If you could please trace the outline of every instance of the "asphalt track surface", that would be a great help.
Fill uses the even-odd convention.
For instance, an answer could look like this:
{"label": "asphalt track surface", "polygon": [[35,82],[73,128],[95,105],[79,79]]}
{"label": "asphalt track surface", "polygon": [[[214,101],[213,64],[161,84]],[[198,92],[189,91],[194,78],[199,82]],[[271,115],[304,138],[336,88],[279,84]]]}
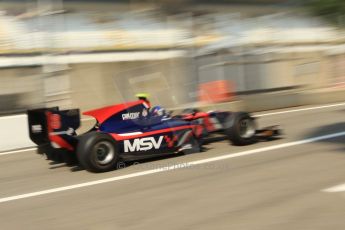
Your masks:
{"label": "asphalt track surface", "polygon": [[258,143],[243,147],[232,146],[225,140],[206,145],[206,151],[196,154],[146,161],[107,173],[93,174],[77,168],[51,164],[33,150],[0,155],[0,229],[231,229],[242,230],[255,229],[312,229],[345,229],[345,191],[341,186],[332,190],[333,186],[345,183],[345,104],[325,108],[287,112],[292,110],[269,111],[267,115],[257,118],[260,126],[279,124],[284,128],[284,138],[278,140]]}

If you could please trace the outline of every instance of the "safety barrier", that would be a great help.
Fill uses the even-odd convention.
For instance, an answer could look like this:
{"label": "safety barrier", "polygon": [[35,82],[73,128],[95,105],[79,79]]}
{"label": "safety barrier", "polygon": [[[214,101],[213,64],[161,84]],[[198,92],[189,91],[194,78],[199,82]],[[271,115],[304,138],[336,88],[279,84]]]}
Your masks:
{"label": "safety barrier", "polygon": [[23,115],[19,115],[9,116],[0,117],[0,128],[1,126],[0,133],[0,152],[14,149],[30,147],[34,146],[34,143],[29,139],[28,124],[27,117],[24,113]]}

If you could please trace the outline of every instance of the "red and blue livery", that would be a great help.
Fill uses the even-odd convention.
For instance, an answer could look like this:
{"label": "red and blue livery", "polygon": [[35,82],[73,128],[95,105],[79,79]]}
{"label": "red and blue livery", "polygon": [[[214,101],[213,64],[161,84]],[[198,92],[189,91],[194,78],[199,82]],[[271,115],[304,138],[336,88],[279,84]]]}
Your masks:
{"label": "red and blue livery", "polygon": [[58,107],[28,110],[29,131],[31,140],[38,145],[38,152],[46,155],[49,160],[71,164],[78,164],[90,172],[103,172],[115,169],[119,161],[130,161],[164,155],[193,153],[201,151],[206,139],[216,132],[222,134],[235,145],[246,145],[254,143],[259,137],[272,138],[280,135],[279,129],[274,126],[259,130],[256,129],[255,119],[246,112],[226,112],[218,111],[204,112],[194,109],[185,109],[181,114],[173,116],[164,112],[157,113],[157,109],[152,109],[146,100],[139,100],[132,102],[124,103],[84,112],[83,114],[94,117],[97,123],[87,132],[77,136],[76,130],[80,127],[80,114],[79,109],[61,110]]}

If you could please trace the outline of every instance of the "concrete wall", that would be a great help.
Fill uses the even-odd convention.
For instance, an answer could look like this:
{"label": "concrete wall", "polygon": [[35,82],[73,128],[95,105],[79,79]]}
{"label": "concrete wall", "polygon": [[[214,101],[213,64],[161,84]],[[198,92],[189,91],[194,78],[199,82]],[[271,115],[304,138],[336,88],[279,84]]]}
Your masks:
{"label": "concrete wall", "polygon": [[262,90],[290,87],[317,88],[327,85],[331,80],[331,73],[333,68],[331,58],[319,52],[299,52],[297,53],[270,53],[255,55],[235,56],[231,54],[216,54],[200,57],[198,57],[197,66],[200,82],[205,82],[222,79],[228,80],[234,83],[237,92],[242,92]]}
{"label": "concrete wall", "polygon": [[196,77],[193,70],[193,61],[190,59],[173,59],[173,60],[141,62],[126,62],[94,64],[79,64],[70,66],[69,75],[71,90],[71,102],[73,107],[78,107],[84,110],[92,109],[98,107],[135,99],[134,94],[142,92],[148,92],[151,96],[151,100],[153,104],[162,104],[169,107],[187,103],[194,100],[192,92],[196,90],[197,84]]}
{"label": "concrete wall", "polygon": [[42,76],[40,75],[41,69],[40,67],[25,67],[21,68],[6,68],[0,69],[0,114],[18,112],[23,111],[29,107],[42,105],[44,101],[43,91],[44,87],[43,85]]}
{"label": "concrete wall", "polygon": [[153,104],[161,104],[172,107],[194,101],[198,83],[194,66],[193,59],[187,58],[176,58],[157,61],[136,61],[105,63],[93,63],[62,65],[51,65],[40,67],[29,67],[5,69],[0,69],[0,113],[6,113],[25,112],[28,108],[59,106],[63,108],[79,107],[83,110],[93,109],[102,106],[118,103],[135,99],[134,94],[141,92],[146,92],[150,93]]}

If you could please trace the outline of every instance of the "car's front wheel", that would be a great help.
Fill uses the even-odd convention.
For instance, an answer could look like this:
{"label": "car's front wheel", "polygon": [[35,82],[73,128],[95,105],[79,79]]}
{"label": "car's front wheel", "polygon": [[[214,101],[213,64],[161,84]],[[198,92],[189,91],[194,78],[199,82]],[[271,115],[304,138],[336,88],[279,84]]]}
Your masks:
{"label": "car's front wheel", "polygon": [[118,153],[115,140],[107,134],[98,132],[91,132],[81,136],[78,143],[77,152],[77,157],[79,162],[82,167],[89,171],[94,172],[104,172],[112,170],[116,168],[116,165],[119,159]]}
{"label": "car's front wheel", "polygon": [[239,113],[234,113],[229,116],[226,120],[224,125],[225,127],[225,133],[231,142],[235,145],[248,145],[254,143],[256,140],[255,136],[256,132],[256,124],[254,118],[249,115],[248,113],[244,112],[237,112]]}

